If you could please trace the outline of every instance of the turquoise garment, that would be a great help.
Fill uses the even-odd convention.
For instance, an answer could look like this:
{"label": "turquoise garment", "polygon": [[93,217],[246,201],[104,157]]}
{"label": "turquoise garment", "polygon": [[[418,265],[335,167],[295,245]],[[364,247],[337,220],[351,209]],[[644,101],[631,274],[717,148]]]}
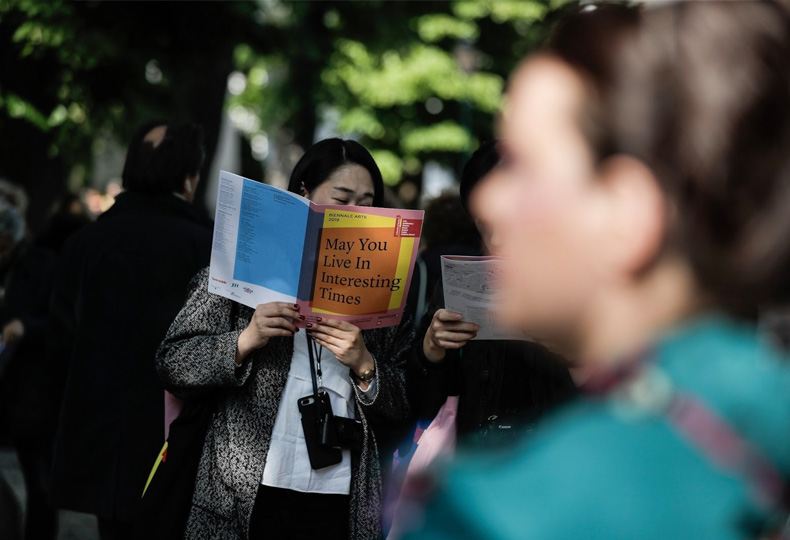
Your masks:
{"label": "turquoise garment", "polygon": [[[661,412],[637,405],[616,389],[602,398],[585,400],[566,409],[505,456],[461,456],[445,478],[435,497],[427,506],[421,529],[406,537],[410,539],[530,539],[607,540],[728,539],[755,538],[755,528],[764,524],[769,515],[740,476],[718,468],[672,426]],[[785,479],[790,478],[790,364],[758,339],[756,331],[717,317],[696,322],[662,340],[652,351],[656,366],[676,390],[695,396],[756,447],[779,469]]]}

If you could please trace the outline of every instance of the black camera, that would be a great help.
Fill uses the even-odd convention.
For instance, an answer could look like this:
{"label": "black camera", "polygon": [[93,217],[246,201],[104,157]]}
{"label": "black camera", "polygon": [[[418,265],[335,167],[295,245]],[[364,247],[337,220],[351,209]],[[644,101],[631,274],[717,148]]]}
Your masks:
{"label": "black camera", "polygon": [[342,448],[357,450],[361,449],[364,435],[361,422],[350,418],[334,416],[328,394],[324,391],[320,391],[317,395],[310,395],[299,399],[298,403],[308,454],[312,468],[316,470],[340,463],[342,459]]}
{"label": "black camera", "polygon": [[363,434],[362,423],[358,420],[337,416],[330,416],[325,418],[322,428],[322,433],[321,441],[323,445],[335,448],[344,448],[356,450],[361,449],[363,442]]}

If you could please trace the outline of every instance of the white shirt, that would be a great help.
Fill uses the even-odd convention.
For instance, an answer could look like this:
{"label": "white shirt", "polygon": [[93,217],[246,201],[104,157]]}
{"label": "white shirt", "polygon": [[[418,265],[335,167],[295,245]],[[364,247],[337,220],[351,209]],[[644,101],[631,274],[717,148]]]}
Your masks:
{"label": "white shirt", "polygon": [[[303,492],[346,495],[350,493],[351,470],[350,451],[346,449],[342,450],[342,460],[339,464],[314,471],[310,465],[297,400],[313,393],[308,352],[304,330],[299,330],[294,336],[294,350],[288,377],[276,417],[261,483],[268,486]],[[328,349],[324,348],[321,355],[322,383],[329,396],[333,412],[337,416],[355,418],[354,392],[349,377],[349,368],[340,363]]]}

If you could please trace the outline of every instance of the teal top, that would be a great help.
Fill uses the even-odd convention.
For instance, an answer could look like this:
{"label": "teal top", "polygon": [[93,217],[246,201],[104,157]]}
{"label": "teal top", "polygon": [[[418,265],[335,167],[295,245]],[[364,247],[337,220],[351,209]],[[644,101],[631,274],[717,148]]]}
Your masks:
{"label": "teal top", "polygon": [[[646,406],[623,391],[622,385],[602,398],[583,400],[556,415],[506,454],[459,456],[419,520],[421,529],[405,536],[410,539],[561,539],[576,540],[657,539],[731,539],[756,537],[755,529],[765,524],[771,514],[760,504],[741,475],[721,468],[683,436],[659,409]],[[758,338],[756,330],[716,317],[698,321],[667,337],[654,347],[652,357],[666,384],[657,385],[694,396],[763,454],[786,479],[790,478],[790,363]]]}

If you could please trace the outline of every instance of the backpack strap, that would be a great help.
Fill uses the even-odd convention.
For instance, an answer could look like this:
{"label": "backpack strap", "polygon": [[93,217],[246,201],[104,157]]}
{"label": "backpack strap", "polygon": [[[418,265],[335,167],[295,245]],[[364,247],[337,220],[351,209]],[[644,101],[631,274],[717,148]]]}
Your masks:
{"label": "backpack strap", "polygon": [[738,433],[728,422],[695,396],[676,392],[665,412],[665,417],[676,430],[711,462],[723,469],[731,471],[744,478],[761,504],[769,507],[787,510],[784,498],[785,483],[780,473],[763,453],[754,445]]}
{"label": "backpack strap", "polygon": [[757,502],[770,511],[786,514],[790,508],[788,504],[788,484],[777,467],[764,454],[759,447],[747,439],[728,421],[697,396],[677,389],[670,379],[649,355],[643,355],[640,361],[631,368],[625,382],[614,392],[636,407],[655,411],[671,425],[681,437],[697,450],[707,461],[743,479],[747,483]]}

